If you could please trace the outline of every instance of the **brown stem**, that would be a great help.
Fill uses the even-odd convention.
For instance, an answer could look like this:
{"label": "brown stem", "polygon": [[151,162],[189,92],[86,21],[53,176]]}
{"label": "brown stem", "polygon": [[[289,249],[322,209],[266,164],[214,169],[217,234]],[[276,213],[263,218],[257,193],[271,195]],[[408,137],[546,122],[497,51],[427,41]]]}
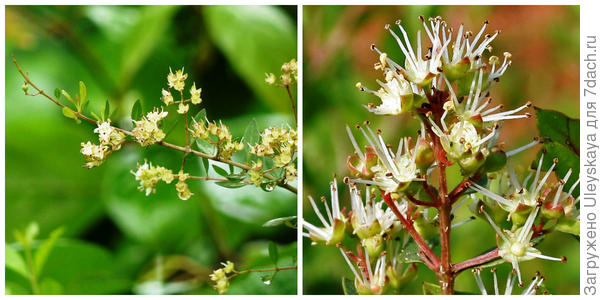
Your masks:
{"label": "brown stem", "polygon": [[295,119],[296,123],[296,125],[298,124],[297,111],[295,101],[292,95],[291,90],[289,85],[285,85],[286,90],[291,103]]}
{"label": "brown stem", "polygon": [[478,256],[456,264],[452,267],[452,271],[456,274],[460,273],[462,271],[472,267],[478,266],[493,260],[499,258],[499,249],[497,248],[493,250],[484,254]]}
{"label": "brown stem", "polygon": [[409,194],[405,194],[405,195],[409,200],[415,204],[423,206],[433,207],[437,207],[438,205],[435,203],[427,202],[416,199],[415,197]]}
{"label": "brown stem", "polygon": [[256,272],[265,272],[278,271],[289,270],[293,270],[297,269],[297,266],[289,266],[285,267],[278,267],[263,269],[252,269],[240,271],[234,274],[240,275],[241,274]]}
{"label": "brown stem", "polygon": [[434,201],[438,206],[440,204],[440,200],[439,199],[435,194],[427,182],[428,181],[422,181],[422,185],[424,190]]}
{"label": "brown stem", "polygon": [[382,190],[380,190],[382,197],[385,202],[392,210],[401,222],[403,226],[415,241],[419,248],[421,252],[419,253],[423,260],[427,260],[433,264],[433,268],[429,267],[435,272],[440,263],[441,262],[437,256],[427,244],[420,234],[416,230],[411,222],[406,219],[399,210],[396,205],[390,194]]}
{"label": "brown stem", "polygon": [[[222,162],[245,170],[249,170],[250,166],[227,159],[222,159],[216,156],[203,153],[189,148],[176,145],[163,141],[155,143],[155,144],[183,152],[188,152],[200,157]],[[12,54],[12,59],[17,69],[26,82],[40,94],[62,108],[66,106],[50,96],[31,81],[28,76],[21,68],[17,62],[15,56]],[[277,185],[293,193],[297,193],[297,188],[283,182],[278,182]],[[77,111],[73,111],[77,117],[94,124],[97,124],[98,122]],[[129,136],[133,136],[133,132],[117,127],[113,127],[117,130]],[[270,180],[275,178],[268,174],[264,174],[264,177]]]}
{"label": "brown stem", "polygon": [[452,204],[454,204],[466,190],[470,187],[471,183],[469,178],[465,178],[462,182],[453,189],[448,196],[449,197]]}

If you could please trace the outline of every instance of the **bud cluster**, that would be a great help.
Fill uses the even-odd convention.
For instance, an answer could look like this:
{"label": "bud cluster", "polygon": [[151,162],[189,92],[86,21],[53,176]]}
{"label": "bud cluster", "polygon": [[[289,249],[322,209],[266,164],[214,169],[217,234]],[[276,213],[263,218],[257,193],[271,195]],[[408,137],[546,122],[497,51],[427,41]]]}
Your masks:
{"label": "bud cluster", "polygon": [[[171,69],[167,77],[168,86],[168,90],[163,89],[161,99],[164,104],[168,106],[172,104],[178,104],[177,112],[180,114],[184,114],[188,112],[189,108],[189,104],[185,103],[191,103],[195,105],[202,103],[201,94],[202,89],[197,89],[194,82],[192,86],[189,90],[190,98],[188,99],[184,99],[183,92],[188,74],[184,73],[183,67],[181,70],[177,70],[174,74]],[[171,92],[171,89],[173,89],[180,93],[181,99],[177,101],[175,101]]]}
{"label": "bud cluster", "polygon": [[[294,129],[282,127],[269,127],[260,133],[260,142],[250,146],[249,152],[259,157],[270,158],[273,162],[275,168],[283,168],[285,181],[290,182],[294,180],[297,175],[297,171],[293,162],[298,146],[297,133]],[[267,170],[263,170],[263,163],[259,161],[253,164],[252,168],[251,181],[257,185],[261,185],[264,174]]]}
{"label": "bud cluster", "polygon": [[230,282],[229,283],[230,277],[229,273],[233,275],[236,273],[234,264],[230,260],[225,263],[221,263],[224,267],[214,270],[212,274],[210,274],[210,280],[215,282],[214,286],[213,286],[216,291],[220,294],[224,294],[228,290]]}
{"label": "bud cluster", "polygon": [[297,80],[297,62],[295,58],[287,62],[282,65],[281,70],[282,73],[279,77],[279,82],[277,82],[277,76],[273,73],[265,73],[265,82],[270,85],[276,84],[282,86],[286,86],[288,87],[294,84]]}

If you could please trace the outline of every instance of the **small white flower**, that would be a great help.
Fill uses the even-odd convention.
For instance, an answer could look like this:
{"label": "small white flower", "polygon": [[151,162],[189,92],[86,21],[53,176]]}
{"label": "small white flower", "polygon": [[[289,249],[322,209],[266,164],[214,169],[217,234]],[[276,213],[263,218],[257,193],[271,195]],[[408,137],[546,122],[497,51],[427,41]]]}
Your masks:
{"label": "small white flower", "polygon": [[525,223],[522,227],[515,229],[511,231],[507,230],[501,230],[483,208],[482,211],[490,224],[494,229],[500,239],[498,241],[499,255],[506,261],[512,264],[513,268],[517,273],[519,284],[522,284],[521,274],[519,266],[519,262],[531,260],[537,258],[548,260],[565,262],[566,258],[563,257],[559,258],[543,255],[539,250],[533,247],[531,240],[534,233],[532,229],[535,219],[539,211],[539,207],[535,207],[529,215]]}
{"label": "small white flower", "polygon": [[500,195],[493,192],[488,189],[473,182],[470,188],[497,202],[501,208],[510,213],[509,216],[517,210],[520,205],[523,205],[531,207],[537,206],[539,201],[537,201],[544,197],[541,194],[543,188],[556,165],[558,160],[554,159],[550,168],[540,180],[542,166],[544,155],[542,152],[534,178],[529,186],[527,185],[533,174],[532,173],[524,179],[522,185],[519,181],[516,173],[510,161],[507,164],[509,182],[507,188],[508,192],[504,195]]}
{"label": "small white flower", "polygon": [[[353,233],[365,238],[370,235],[377,234],[382,235],[391,228],[396,220],[396,217],[391,208],[383,209],[382,206],[384,202],[380,201],[375,203],[372,198],[368,186],[365,190],[366,194],[366,202],[365,204],[355,184],[350,184],[350,190],[352,213],[352,224],[354,228]],[[401,212],[405,213],[407,209],[407,205],[406,202],[402,202],[402,204],[397,206]]]}
{"label": "small white flower", "polygon": [[413,89],[408,81],[402,76],[397,74],[389,69],[386,69],[386,83],[377,80],[381,88],[376,91],[371,90],[362,86],[359,82],[357,86],[361,91],[365,91],[374,95],[375,95],[381,99],[382,103],[378,106],[371,104],[364,106],[371,112],[381,115],[399,115],[407,109],[403,107],[404,102],[410,100],[413,96]]}
{"label": "small white flower", "polygon": [[[336,177],[330,184],[331,200],[331,210],[326,202],[325,205],[328,219],[324,218],[312,197],[308,197],[311,204],[320,221],[324,227],[317,227],[305,221],[302,222],[304,228],[308,229],[308,233],[303,233],[303,235],[312,239],[313,240],[313,244],[317,242],[323,242],[327,245],[335,245],[340,242],[341,242],[344,236],[346,218],[342,213],[340,209]],[[325,202],[324,196],[322,199]]]}
{"label": "small white flower", "polygon": [[[371,147],[373,148],[379,159],[379,163],[370,169],[375,173],[373,180],[357,179],[353,179],[350,181],[359,183],[376,185],[388,193],[392,193],[407,187],[409,183],[415,180],[420,180],[419,175],[419,171],[415,163],[416,157],[416,151],[409,149],[410,138],[402,138],[399,143],[396,153],[392,152],[387,146],[382,137],[380,132],[374,133],[372,129],[367,125],[365,125],[367,132],[360,125],[358,127],[365,137]],[[353,144],[356,143],[352,136]]]}
{"label": "small white flower", "polygon": [[359,294],[383,294],[385,286],[387,280],[385,272],[386,262],[386,255],[380,256],[376,261],[374,269],[371,264],[368,252],[364,247],[364,257],[357,257],[362,262],[355,264],[351,262],[344,250],[340,248],[340,251],[354,275],[355,277],[355,285]]}
{"label": "small white flower", "polygon": [[[528,286],[522,291],[521,295],[535,295],[543,282],[546,278],[537,273]],[[488,295],[487,290],[485,286],[481,277],[481,268],[474,268],[472,272],[475,278],[475,280],[483,296],[484,295]],[[509,272],[506,283],[506,286],[504,291],[504,295],[512,295],[513,290],[516,282],[515,278],[515,274],[513,272]],[[490,271],[493,273],[494,287],[494,295],[500,295],[498,281],[495,267]]]}

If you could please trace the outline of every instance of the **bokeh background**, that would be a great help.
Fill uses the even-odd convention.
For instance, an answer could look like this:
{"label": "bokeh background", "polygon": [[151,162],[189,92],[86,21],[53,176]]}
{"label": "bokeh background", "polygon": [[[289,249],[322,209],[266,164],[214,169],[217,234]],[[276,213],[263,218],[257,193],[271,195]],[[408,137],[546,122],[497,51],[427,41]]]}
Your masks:
{"label": "bokeh background", "polygon": [[[99,112],[107,98],[117,111],[112,122],[131,129],[129,117],[133,102],[141,98],[145,111],[160,104],[161,89],[167,86],[166,77],[171,66],[174,70],[184,67],[188,74],[187,87],[193,82],[202,89],[203,103],[192,110],[192,115],[201,108],[206,108],[209,119],[221,119],[230,126],[234,136],[242,136],[247,123],[255,117],[260,129],[295,122],[285,90],[264,84],[264,72],[278,72],[282,64],[296,57],[296,7],[142,6],[6,6],[5,104],[6,154],[5,232],[6,242],[18,248],[13,235],[14,229],[23,229],[29,222],[38,222],[43,240],[54,228],[63,227],[67,230],[51,254],[41,275],[59,281],[66,294],[195,293],[215,293],[207,280],[209,274],[225,260],[234,261],[239,269],[272,267],[267,251],[267,241],[274,241],[279,247],[279,266],[295,265],[296,261],[296,230],[283,226],[266,228],[261,225],[272,218],[296,215],[296,195],[281,189],[268,193],[252,186],[234,190],[222,188],[211,182],[189,182],[194,196],[188,201],[178,200],[174,185],[159,184],[157,193],[147,197],[136,189],[137,183],[130,171],[146,158],[158,165],[178,169],[183,154],[160,147],[149,147],[146,151],[135,145],[128,146],[112,155],[103,166],[89,170],[82,168],[83,157],[80,153],[80,142],[97,140],[92,124],[78,124],[62,116],[60,109],[43,97],[25,97],[20,87],[23,83],[10,57],[13,53],[34,82],[51,94],[55,88],[66,89],[71,95],[76,94],[79,80],[86,82],[91,111]],[[296,294],[296,271],[279,272],[269,285],[263,283],[258,274],[240,276],[231,283],[230,294]],[[177,116],[172,106],[164,128],[175,127],[166,141],[183,144],[183,122],[175,123]],[[6,268],[6,286],[17,292],[28,289],[28,281]],[[200,170],[199,160],[193,159],[186,165],[192,170]]]}
{"label": "bokeh background", "polygon": [[[339,179],[348,174],[345,164],[346,157],[353,151],[343,125],[370,120],[373,128],[382,128],[387,143],[396,144],[402,135],[414,135],[418,125],[410,116],[391,117],[371,115],[362,105],[380,100],[374,96],[360,92],[353,86],[359,81],[372,89],[377,87],[376,78],[380,78],[380,72],[372,68],[378,57],[369,47],[373,42],[397,62],[403,62],[404,58],[396,42],[383,26],[400,19],[413,40],[417,30],[422,29],[418,16],[432,17],[440,15],[456,30],[462,21],[469,30],[478,33],[484,20],[489,20],[488,33],[500,28],[501,33],[493,42],[493,54],[501,57],[504,50],[512,53],[512,64],[491,93],[496,102],[512,109],[529,101],[542,108],[558,110],[573,118],[579,118],[579,6],[303,6],[304,88],[304,141],[303,153],[304,219],[315,224],[320,224],[306,199],[307,195],[329,195],[328,187],[332,174],[337,173]],[[551,233],[538,248],[544,253],[555,256],[566,255],[569,260],[568,264],[537,260],[523,263],[524,277],[529,279],[538,270],[547,276],[546,286],[552,294],[579,294],[579,242],[571,236],[560,233]],[[342,294],[341,277],[354,277],[336,247],[312,246],[306,238],[303,244],[303,289],[305,294]],[[452,242],[453,261],[457,262],[476,256],[495,245],[493,229],[483,221],[476,220],[453,231]],[[506,122],[501,138],[509,149],[525,144],[538,134],[534,118]],[[436,282],[433,273],[420,266],[419,278],[402,293],[422,294],[422,281]],[[479,293],[471,272],[465,272],[457,278],[456,291]],[[517,156],[525,164],[532,163],[538,148]],[[350,206],[346,187],[339,186],[343,206]],[[505,264],[498,268],[501,278],[505,278],[510,268]],[[493,281],[489,272],[484,272],[484,280],[490,289]],[[467,218],[470,214],[465,207],[462,212]]]}

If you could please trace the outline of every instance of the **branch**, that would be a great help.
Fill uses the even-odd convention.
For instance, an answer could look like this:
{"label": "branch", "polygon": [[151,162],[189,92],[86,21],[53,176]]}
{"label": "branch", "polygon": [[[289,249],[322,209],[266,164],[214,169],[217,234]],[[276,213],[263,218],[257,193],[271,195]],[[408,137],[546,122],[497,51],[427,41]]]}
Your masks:
{"label": "branch", "polygon": [[422,201],[417,199],[413,196],[409,194],[405,194],[406,197],[412,202],[417,205],[432,207],[436,207],[439,206],[435,203],[433,203]]}
{"label": "branch", "polygon": [[[250,166],[227,159],[221,159],[214,155],[207,154],[191,149],[173,144],[163,141],[156,143],[156,145],[162,146],[186,153],[191,153],[197,156],[209,159],[215,161],[219,161],[245,170],[249,170]],[[13,53],[12,60],[18,71],[24,79],[26,83],[32,87],[40,94],[62,108],[66,106],[50,96],[31,81],[28,75],[22,70]],[[94,124],[98,124],[98,122],[73,109],[73,112],[77,117]],[[277,185],[292,192],[297,194],[297,188],[280,181]],[[117,130],[129,136],[133,136],[133,132],[117,127],[113,127]],[[276,179],[274,177],[268,174],[264,174],[264,177],[270,180]]]}
{"label": "branch", "polygon": [[481,265],[488,262],[496,259],[500,257],[498,247],[496,249],[476,257],[475,257],[454,265],[452,268],[453,273],[457,274],[469,268]]}
{"label": "branch", "polygon": [[434,266],[434,268],[430,268],[435,272],[440,263],[439,259],[437,256],[427,244],[420,234],[416,230],[411,222],[406,219],[399,210],[396,205],[390,194],[380,189],[382,197],[385,202],[392,210],[401,222],[404,228],[406,229],[417,244],[420,250],[420,255],[424,261],[430,261]]}
{"label": "branch", "polygon": [[462,180],[462,182],[453,189],[448,196],[452,204],[468,189],[471,185],[470,180],[470,178],[466,178]]}

